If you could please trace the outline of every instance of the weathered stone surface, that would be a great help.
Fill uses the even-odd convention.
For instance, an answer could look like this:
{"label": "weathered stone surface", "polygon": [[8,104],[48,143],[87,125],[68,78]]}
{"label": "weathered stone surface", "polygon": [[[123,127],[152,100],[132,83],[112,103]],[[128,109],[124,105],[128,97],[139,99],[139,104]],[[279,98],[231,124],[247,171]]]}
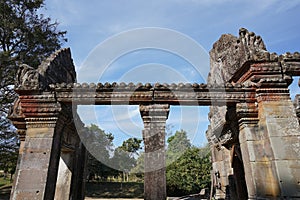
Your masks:
{"label": "weathered stone surface", "polygon": [[[39,199],[45,198],[43,199],[51,198],[53,195],[53,183],[49,182],[52,180],[48,177],[54,174],[49,173],[48,169],[55,165],[55,155],[57,155],[57,149],[53,149],[53,143],[58,141],[59,137],[56,137],[54,128],[48,128],[35,128],[34,131],[31,127],[26,130],[32,134],[27,135],[25,140],[23,144],[20,149],[20,155],[21,155],[16,179],[13,192],[12,191],[11,199],[24,199],[28,198]],[[46,132],[45,137],[31,137],[35,131],[38,133],[42,132]],[[55,167],[52,171],[55,172]]]}
{"label": "weathered stone surface", "polygon": [[69,199],[71,191],[71,183],[73,167],[73,159],[74,161],[73,154],[75,152],[71,151],[62,151],[60,157],[58,173],[58,175],[56,183],[55,197],[53,198],[56,200]]}
{"label": "weathered stone surface", "polygon": [[[300,94],[298,94],[295,96],[294,103],[296,114],[298,118],[298,122],[300,123]],[[300,86],[300,78],[299,80],[299,88]]]}
{"label": "weathered stone surface", "polygon": [[[299,190],[299,179],[292,176],[291,165],[294,169],[300,168],[297,164],[299,157],[299,118],[297,113],[298,101],[295,99],[295,108],[291,103],[287,87],[292,83],[292,76],[298,75],[299,68],[299,53],[287,53],[280,56],[268,53],[260,37],[256,36],[244,29],[241,28],[239,38],[228,34],[224,35],[214,44],[213,48],[210,52],[211,58],[211,70],[208,79],[208,85],[225,85],[229,80],[235,87],[239,84],[248,85],[255,90],[256,94],[252,96],[254,101],[240,102],[236,104],[237,119],[239,123],[238,143],[240,144],[249,199],[266,198],[277,198],[285,196],[292,197],[296,197]],[[217,150],[221,151],[220,145],[230,148],[228,141],[221,137],[227,134],[229,138],[234,138],[234,134],[226,129],[229,120],[233,115],[228,115],[228,111],[225,106],[221,107],[211,106],[209,115],[210,125],[207,135],[210,144],[218,146]],[[212,158],[213,162],[219,162],[220,158],[214,150]],[[291,162],[287,167],[288,169],[283,174],[282,163]],[[213,170],[221,170],[221,165],[213,165]],[[280,183],[284,178],[288,179],[288,184]],[[293,189],[288,189],[289,182],[293,184]]]}
{"label": "weathered stone surface", "polygon": [[15,85],[15,90],[48,90],[50,84],[63,83],[67,84],[76,82],[76,76],[75,67],[72,60],[71,55],[70,48],[58,50],[54,53],[38,66],[38,68],[36,69],[24,64],[20,66],[17,75]]}
{"label": "weathered stone surface", "polygon": [[166,199],[167,196],[166,191],[166,181],[165,150],[165,131],[166,121],[168,117],[169,109],[169,105],[154,104],[152,105],[140,105],[140,111],[144,124],[143,136],[145,153],[144,167],[145,171],[144,176],[144,199],[149,200]]}
{"label": "weathered stone surface", "polygon": [[237,71],[239,69],[247,62],[252,61],[270,61],[269,54],[266,50],[266,48],[262,39],[260,36],[256,36],[254,32],[250,32],[246,29],[242,28],[239,31],[239,37],[234,36],[230,34],[226,34],[222,35],[220,39],[215,43],[214,42],[213,48],[210,52],[210,65],[211,67],[207,82],[210,85],[223,85],[228,82]]}
{"label": "weathered stone surface", "polygon": [[299,199],[300,193],[300,188],[299,184],[300,176],[299,170],[300,172],[300,161],[298,160],[293,160],[295,161],[289,160],[281,160],[276,163],[280,179],[279,182],[281,190],[281,195],[284,196],[290,196],[292,200],[294,196],[296,200],[298,197]]}
{"label": "weathered stone surface", "polygon": [[213,170],[212,171],[214,180],[212,184],[214,184],[215,190],[216,188],[215,198],[220,199],[225,199],[226,195],[225,191],[229,184],[229,180],[228,177],[232,174],[232,170],[230,160],[230,151],[225,148],[226,147],[221,147],[221,149],[216,151],[217,150],[213,150],[212,156],[219,159],[213,160],[212,163]]}
{"label": "weathered stone surface", "polygon": [[[239,32],[239,37],[234,36],[230,34],[226,34],[222,35],[218,41],[214,43],[212,50],[210,52],[210,71],[207,80],[208,85],[216,85],[220,86],[228,84],[234,75],[240,69],[249,61],[255,61],[270,60],[269,54],[266,50],[264,43],[260,36],[256,36],[253,32],[249,32],[247,29],[241,28]],[[214,106],[214,104],[210,107],[209,122],[210,120],[212,130],[210,133],[214,135],[208,135],[208,139],[214,136],[218,139],[222,134],[222,130],[225,125],[226,121],[226,114],[227,112],[226,103],[224,103],[223,106]],[[237,137],[233,132],[228,132],[226,137],[230,139],[226,140],[232,140]],[[225,89],[223,92],[226,93]]]}

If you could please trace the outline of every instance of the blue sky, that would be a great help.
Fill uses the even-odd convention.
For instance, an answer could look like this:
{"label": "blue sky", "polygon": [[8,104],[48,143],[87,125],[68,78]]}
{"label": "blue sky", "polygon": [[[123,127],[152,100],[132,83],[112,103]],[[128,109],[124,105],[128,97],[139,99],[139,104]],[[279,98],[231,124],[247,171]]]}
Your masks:
{"label": "blue sky", "polygon": [[[88,74],[94,75],[100,73],[93,70],[82,70],[85,65],[89,63],[99,64],[99,68],[103,68],[101,58],[113,49],[120,48],[121,44],[111,42],[109,47],[99,50],[106,42],[113,41],[116,37],[127,31],[152,27],[160,28],[164,30],[171,30],[186,39],[197,43],[199,47],[201,67],[200,72],[196,69],[184,58],[173,52],[166,51],[162,48],[145,48],[127,52],[114,58],[101,74],[98,81],[135,82],[181,82],[205,82],[208,69],[208,53],[214,43],[222,34],[227,33],[238,35],[239,28],[244,27],[262,37],[269,51],[281,54],[287,51],[293,52],[300,51],[300,0],[249,0],[244,1],[236,0],[152,0],[148,1],[136,0],[127,1],[121,0],[46,0],[45,13],[60,23],[59,29],[67,31],[68,42],[63,46],[71,48],[73,58],[77,71],[83,75]],[[92,122],[97,123],[105,130],[114,134],[117,145],[129,136],[141,137],[142,122],[140,118],[137,106],[115,106],[111,107],[107,106],[96,107],[81,108],[81,118],[88,124]],[[168,121],[173,131],[183,128],[188,131],[190,139],[195,145],[199,146],[206,142],[205,133],[208,124],[207,115],[207,108],[200,108],[190,107],[176,108],[172,107]],[[96,82],[86,75],[83,81],[90,82]],[[300,89],[294,86],[291,90],[293,94]],[[159,43],[166,43],[169,38],[165,38]],[[174,41],[178,46],[179,38]],[[127,45],[133,43],[129,39]]]}

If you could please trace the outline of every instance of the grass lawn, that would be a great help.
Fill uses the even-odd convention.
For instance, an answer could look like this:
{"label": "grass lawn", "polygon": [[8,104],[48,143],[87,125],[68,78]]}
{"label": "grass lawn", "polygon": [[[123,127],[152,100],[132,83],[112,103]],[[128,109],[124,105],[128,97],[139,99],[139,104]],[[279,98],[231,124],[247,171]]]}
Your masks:
{"label": "grass lawn", "polygon": [[103,198],[143,198],[143,196],[144,188],[143,183],[129,182],[124,183],[116,182],[101,182],[99,183],[86,183],[86,187],[85,194],[86,197]]}
{"label": "grass lawn", "polygon": [[3,186],[11,184],[9,179],[5,179],[4,177],[0,177],[0,188]]}
{"label": "grass lawn", "polygon": [[[97,198],[143,198],[143,191],[144,193],[143,183],[127,182],[129,183],[111,182],[101,182],[99,183],[86,183],[86,187],[85,194],[86,197]],[[9,180],[3,179],[1,176],[0,181],[0,200],[9,200],[11,185],[12,185]]]}

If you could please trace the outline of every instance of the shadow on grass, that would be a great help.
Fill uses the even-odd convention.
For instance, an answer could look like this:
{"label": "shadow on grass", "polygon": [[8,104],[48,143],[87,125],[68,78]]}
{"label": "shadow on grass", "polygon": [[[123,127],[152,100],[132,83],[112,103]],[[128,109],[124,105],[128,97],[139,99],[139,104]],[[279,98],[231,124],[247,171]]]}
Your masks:
{"label": "shadow on grass", "polygon": [[10,196],[10,194],[12,186],[10,185],[4,185],[6,186],[1,186],[0,189],[0,200],[9,200]]}
{"label": "shadow on grass", "polygon": [[129,182],[124,183],[116,182],[101,182],[99,183],[86,183],[86,187],[85,194],[86,197],[105,198],[143,198],[143,196],[144,188],[143,183]]}
{"label": "shadow on grass", "polygon": [[[143,198],[143,193],[144,191],[143,186],[144,188],[143,183],[135,183],[127,182],[129,183],[109,182],[102,182],[98,183],[86,183],[86,187],[85,194],[86,197],[101,198]],[[0,200],[9,200],[10,197],[11,185],[8,185],[0,187]]]}

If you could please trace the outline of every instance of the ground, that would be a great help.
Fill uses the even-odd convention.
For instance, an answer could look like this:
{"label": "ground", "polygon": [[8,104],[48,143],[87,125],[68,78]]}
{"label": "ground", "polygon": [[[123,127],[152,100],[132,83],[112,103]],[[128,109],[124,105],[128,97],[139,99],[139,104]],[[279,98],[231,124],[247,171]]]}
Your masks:
{"label": "ground", "polygon": [[[108,182],[104,183],[87,183],[86,186],[86,196],[85,200],[110,200],[114,199],[121,200],[139,200],[143,199],[143,183],[121,183],[123,184],[116,182]],[[11,189],[11,184],[7,184],[9,185],[0,186],[0,200],[9,200],[10,193]],[[180,197],[169,197],[168,200],[202,200],[196,195],[190,195],[192,196]]]}

